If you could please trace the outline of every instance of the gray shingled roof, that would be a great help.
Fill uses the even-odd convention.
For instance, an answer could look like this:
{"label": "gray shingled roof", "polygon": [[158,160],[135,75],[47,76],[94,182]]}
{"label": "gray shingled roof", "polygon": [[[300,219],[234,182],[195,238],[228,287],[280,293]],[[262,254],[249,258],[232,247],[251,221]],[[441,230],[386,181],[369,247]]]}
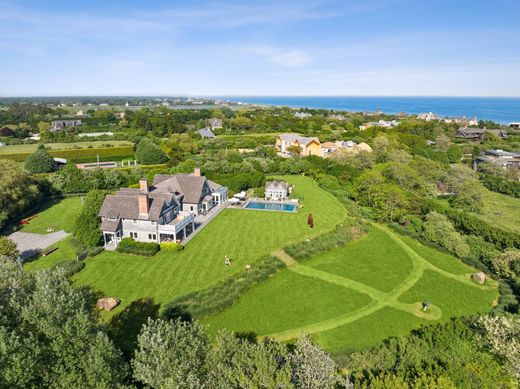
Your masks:
{"label": "gray shingled roof", "polygon": [[279,134],[280,138],[285,141],[289,141],[287,142],[292,143],[296,141],[300,144],[306,145],[312,141],[317,141],[319,144],[319,139],[316,137],[304,137],[298,134]]}
{"label": "gray shingled roof", "polygon": [[101,227],[100,227],[102,231],[116,232],[120,229],[121,223],[120,224],[121,219],[114,220],[104,219],[101,223]]}
{"label": "gray shingled roof", "polygon": [[215,136],[211,129],[207,127],[204,128],[199,130],[198,129],[198,134],[201,135],[202,138],[215,138]]}
{"label": "gray shingled roof", "polygon": [[289,186],[287,182],[275,180],[273,181],[266,182],[266,189],[283,190],[287,190]]}
{"label": "gray shingled roof", "polygon": [[199,203],[202,196],[202,191],[206,178],[202,176],[197,176],[189,174],[179,174],[166,178],[162,175],[154,178],[154,187],[156,191],[163,192],[178,193],[182,195],[183,199],[183,202],[190,203]]}

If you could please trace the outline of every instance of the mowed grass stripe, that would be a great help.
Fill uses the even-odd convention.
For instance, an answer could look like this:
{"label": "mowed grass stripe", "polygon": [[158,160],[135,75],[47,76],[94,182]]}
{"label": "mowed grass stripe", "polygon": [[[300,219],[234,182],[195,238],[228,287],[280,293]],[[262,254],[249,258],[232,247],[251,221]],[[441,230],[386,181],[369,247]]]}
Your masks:
{"label": "mowed grass stripe", "polygon": [[[305,208],[296,213],[271,212],[225,209],[202,230],[186,247],[184,251],[175,253],[167,252],[160,252],[152,258],[125,255],[115,252],[105,252],[96,257],[87,259],[85,269],[73,277],[76,285],[89,285],[104,294],[110,292],[111,296],[119,298],[122,302],[116,313],[138,298],[151,298],[157,303],[165,303],[177,296],[208,287],[244,269],[246,265],[255,263],[263,256],[283,247],[289,242],[304,240],[332,229],[346,218],[346,210],[333,195],[321,189],[312,179],[301,176],[281,177],[294,184],[296,194],[301,195],[304,199]],[[312,211],[315,221],[315,227],[311,230],[307,224],[307,214]],[[227,254],[233,261],[232,266],[224,266],[224,259]]]}

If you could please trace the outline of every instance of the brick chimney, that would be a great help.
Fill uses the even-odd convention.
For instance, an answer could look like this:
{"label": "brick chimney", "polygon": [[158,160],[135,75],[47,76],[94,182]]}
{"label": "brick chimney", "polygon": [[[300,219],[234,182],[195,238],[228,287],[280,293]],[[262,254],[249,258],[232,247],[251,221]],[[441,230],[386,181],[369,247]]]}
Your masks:
{"label": "brick chimney", "polygon": [[199,177],[201,176],[201,169],[199,168],[195,168],[194,171],[194,176]]}
{"label": "brick chimney", "polygon": [[148,193],[149,189],[148,187],[148,183],[146,178],[143,178],[139,180],[140,190],[143,193]]}
{"label": "brick chimney", "polygon": [[142,215],[148,215],[149,211],[149,202],[148,193],[140,193],[138,196],[138,200],[139,214]]}

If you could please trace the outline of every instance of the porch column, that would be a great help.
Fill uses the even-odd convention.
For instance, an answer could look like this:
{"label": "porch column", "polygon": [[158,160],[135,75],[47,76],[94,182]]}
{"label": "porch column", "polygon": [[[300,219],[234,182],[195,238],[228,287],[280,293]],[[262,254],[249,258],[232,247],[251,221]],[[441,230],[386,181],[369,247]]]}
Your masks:
{"label": "porch column", "polygon": [[195,229],[195,224],[193,220],[191,223],[191,228],[193,233]]}
{"label": "porch column", "polygon": [[107,242],[106,241],[106,234],[103,232],[104,245],[106,246]]}
{"label": "porch column", "polygon": [[185,241],[186,237],[186,227],[184,227],[183,230],[183,238]]}

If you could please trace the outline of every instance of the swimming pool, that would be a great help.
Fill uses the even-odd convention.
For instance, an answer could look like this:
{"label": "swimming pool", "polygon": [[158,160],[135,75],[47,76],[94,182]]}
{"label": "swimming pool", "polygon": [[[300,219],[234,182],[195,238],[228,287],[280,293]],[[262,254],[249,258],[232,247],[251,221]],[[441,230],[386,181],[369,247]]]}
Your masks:
{"label": "swimming pool", "polygon": [[296,212],[296,204],[282,203],[263,202],[257,201],[250,201],[245,207],[246,209],[263,210],[279,211],[288,212]]}

